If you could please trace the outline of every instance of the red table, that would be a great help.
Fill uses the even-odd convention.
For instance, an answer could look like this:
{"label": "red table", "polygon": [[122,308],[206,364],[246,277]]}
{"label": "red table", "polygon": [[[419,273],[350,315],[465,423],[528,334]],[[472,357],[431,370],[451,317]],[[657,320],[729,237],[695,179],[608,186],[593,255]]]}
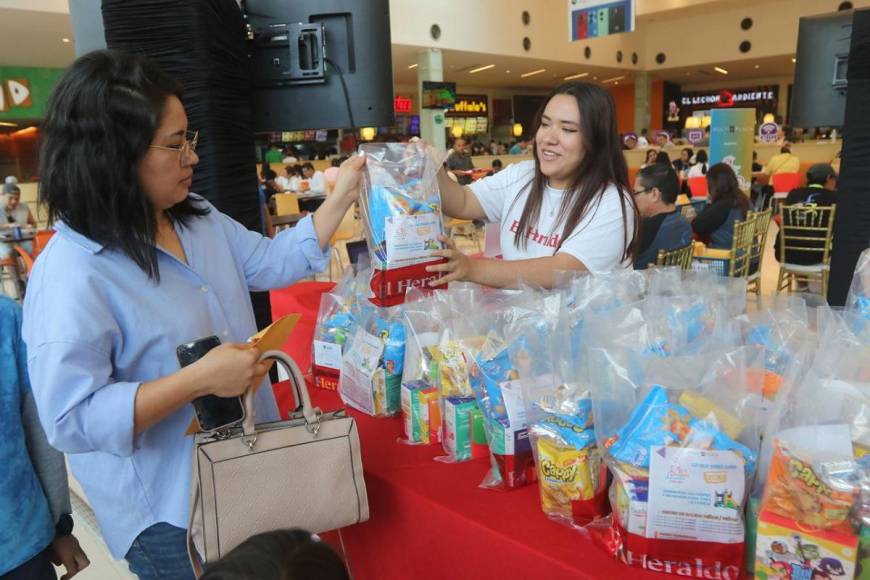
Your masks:
{"label": "red table", "polygon": [[[658,574],[624,566],[607,555],[588,535],[550,521],[541,511],[537,484],[506,493],[478,488],[488,469],[488,459],[448,465],[432,460],[442,454],[440,446],[410,446],[396,443],[402,429],[400,418],[377,419],[351,411],[359,427],[371,520],[342,531],[347,557],[356,580],[476,578],[503,580],[517,578],[663,578]],[[301,311],[303,316],[287,349],[304,369],[308,368],[314,324],[320,293],[330,285],[305,283],[272,293],[273,316]],[[310,388],[314,404],[326,410],[342,407],[337,393]],[[276,384],[276,395],[283,410],[292,405],[288,388]]]}

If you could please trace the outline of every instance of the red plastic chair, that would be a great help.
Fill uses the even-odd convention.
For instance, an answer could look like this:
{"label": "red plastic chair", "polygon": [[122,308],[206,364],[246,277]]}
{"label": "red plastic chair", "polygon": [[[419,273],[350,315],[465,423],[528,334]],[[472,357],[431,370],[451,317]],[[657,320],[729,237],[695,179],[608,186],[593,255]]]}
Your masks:
{"label": "red plastic chair", "polygon": [[708,197],[708,188],[706,178],[707,177],[704,176],[700,177],[694,177],[688,178],[688,185],[692,195],[692,197]]}
{"label": "red plastic chair", "polygon": [[786,193],[800,186],[801,176],[799,173],[777,173],[772,176],[772,181],[774,193]]}

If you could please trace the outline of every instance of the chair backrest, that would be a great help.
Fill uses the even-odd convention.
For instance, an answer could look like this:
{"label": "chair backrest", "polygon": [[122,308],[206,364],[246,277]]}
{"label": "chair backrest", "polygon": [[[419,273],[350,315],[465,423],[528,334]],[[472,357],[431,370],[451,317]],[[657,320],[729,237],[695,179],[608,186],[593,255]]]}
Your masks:
{"label": "chair backrest", "polygon": [[785,193],[800,186],[801,176],[799,173],[777,173],[772,175],[772,182],[775,193]]}
{"label": "chair backrest", "polygon": [[832,245],[834,220],[836,212],[836,204],[824,207],[820,206],[799,204],[791,205],[780,204],[779,209],[781,234],[780,239],[780,255],[785,260],[788,251],[795,251],[812,256],[818,255],[818,263],[828,264]]}
{"label": "chair backrest", "polygon": [[33,243],[33,257],[36,258],[44,249],[55,232],[49,229],[47,230],[39,230],[35,232]]}
{"label": "chair backrest", "polygon": [[729,264],[729,276],[734,277],[740,277],[744,278],[748,276],[752,257],[752,249],[755,238],[757,216],[748,216],[746,220],[742,221],[734,222],[734,229],[731,253]]}
{"label": "chair backrest", "polygon": [[292,193],[285,193],[283,194],[276,194],[272,197],[275,201],[275,209],[276,215],[288,215],[299,214],[300,210],[298,196]]}
{"label": "chair backrest", "polygon": [[34,257],[21,246],[16,244],[14,245],[14,249],[18,254],[25,266],[25,274],[28,279],[33,268],[34,262]]}
{"label": "chair backrest", "polygon": [[693,197],[708,197],[708,190],[706,176],[702,176],[700,177],[692,177],[688,179],[688,183],[689,189]]}
{"label": "chair backrest", "polygon": [[748,212],[747,217],[756,219],[754,238],[752,249],[751,261],[760,265],[766,244],[770,224],[772,217],[772,207],[762,212]]}
{"label": "chair backrest", "polygon": [[686,271],[690,269],[692,265],[692,260],[694,253],[694,241],[685,246],[671,250],[660,249],[658,252],[655,266],[679,266],[682,270]]}

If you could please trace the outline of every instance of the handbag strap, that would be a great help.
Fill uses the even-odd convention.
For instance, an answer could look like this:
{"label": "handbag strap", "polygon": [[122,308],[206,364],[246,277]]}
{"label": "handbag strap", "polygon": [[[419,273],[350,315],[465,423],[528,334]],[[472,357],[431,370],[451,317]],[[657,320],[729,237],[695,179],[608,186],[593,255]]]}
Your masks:
{"label": "handbag strap", "polygon": [[[282,366],[288,374],[293,388],[297,406],[301,406],[303,416],[306,422],[306,429],[316,436],[319,429],[322,412],[319,408],[312,406],[304,378],[298,366],[292,358],[281,350],[271,350],[263,353],[260,357],[260,361],[272,359]],[[249,446],[253,446],[256,436],[256,420],[254,408],[254,389],[248,389],[244,395],[245,417],[242,425],[245,438]]]}

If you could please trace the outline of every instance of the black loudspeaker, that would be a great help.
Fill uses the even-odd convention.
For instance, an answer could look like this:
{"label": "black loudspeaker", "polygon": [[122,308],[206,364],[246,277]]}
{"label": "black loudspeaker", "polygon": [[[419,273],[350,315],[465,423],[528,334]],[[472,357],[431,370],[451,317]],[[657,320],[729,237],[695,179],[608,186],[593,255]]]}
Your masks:
{"label": "black loudspeaker", "polygon": [[844,305],[859,254],[870,245],[870,9],[854,11],[854,15],[847,76],[848,86],[844,128],[844,141],[841,158],[841,171],[839,181],[829,288],[827,299],[832,306]]}
{"label": "black loudspeaker", "polygon": [[[185,89],[182,97],[191,130],[200,131],[199,163],[195,170],[191,190],[208,199],[216,208],[252,230],[262,232],[261,207],[259,202],[251,101],[252,80],[247,52],[246,26],[238,4],[232,0],[71,0],[70,9],[78,54],[105,47],[146,55],[179,80]],[[268,293],[251,293],[258,326],[262,328],[271,321]]]}

